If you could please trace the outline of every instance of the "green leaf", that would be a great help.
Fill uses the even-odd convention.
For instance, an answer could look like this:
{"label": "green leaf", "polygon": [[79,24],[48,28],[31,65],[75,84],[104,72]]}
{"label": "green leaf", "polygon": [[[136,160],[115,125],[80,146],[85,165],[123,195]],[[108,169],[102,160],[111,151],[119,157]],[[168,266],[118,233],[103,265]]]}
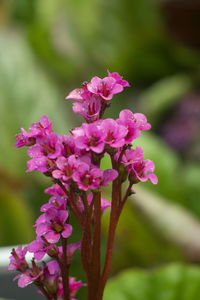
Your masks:
{"label": "green leaf", "polygon": [[9,245],[27,243],[33,239],[33,229],[32,227],[34,223],[33,220],[33,215],[29,207],[22,198],[10,191],[1,189],[0,196],[0,245]]}
{"label": "green leaf", "polygon": [[193,84],[191,79],[189,76],[180,74],[180,75],[171,76],[171,77],[160,80],[153,84],[150,88],[146,89],[144,93],[142,93],[140,102],[140,106],[142,110],[148,117],[150,123],[154,126],[160,121],[163,115],[168,110],[172,107],[187,93],[191,90]]}
{"label": "green leaf", "polygon": [[197,300],[199,296],[200,290],[200,268],[198,267],[179,264],[171,264],[158,269],[153,271],[135,270],[131,270],[125,271],[109,281],[106,287],[104,298],[104,300],[173,300]]}
{"label": "green leaf", "polygon": [[64,95],[59,95],[55,84],[41,68],[39,64],[35,59],[28,45],[23,38],[23,36],[9,32],[1,32],[0,41],[0,134],[1,138],[0,149],[0,162],[1,168],[6,170],[12,174],[19,175],[24,174],[26,166],[25,161],[25,150],[19,150],[13,149],[15,142],[15,135],[19,132],[21,127],[28,129],[33,122],[37,122],[44,115],[48,115],[53,122],[53,128],[60,131],[69,128],[69,115],[65,109],[67,106],[64,107]]}

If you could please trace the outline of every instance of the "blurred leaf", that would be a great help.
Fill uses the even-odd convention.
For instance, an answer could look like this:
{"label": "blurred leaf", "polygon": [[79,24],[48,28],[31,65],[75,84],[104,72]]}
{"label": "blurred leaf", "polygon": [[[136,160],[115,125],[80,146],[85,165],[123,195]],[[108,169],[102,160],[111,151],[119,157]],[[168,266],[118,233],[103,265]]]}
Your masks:
{"label": "blurred leaf", "polygon": [[33,56],[29,47],[22,37],[15,32],[1,32],[0,39],[0,133],[1,137],[0,152],[1,152],[0,161],[1,169],[5,168],[9,172],[13,174],[23,174],[26,167],[24,161],[24,156],[25,150],[18,151],[13,149],[15,142],[15,134],[19,132],[21,127],[28,129],[31,123],[39,121],[42,115],[48,115],[53,122],[53,127],[63,132],[69,123],[69,116],[65,110],[64,106],[58,101],[63,99],[65,95],[59,96],[54,83],[42,69]]}
{"label": "blurred leaf", "polygon": [[163,79],[155,83],[149,88],[142,93],[140,103],[141,110],[147,115],[150,122],[153,126],[157,125],[160,120],[164,114],[166,114],[169,109],[172,108],[177,101],[180,101],[181,97],[182,97],[191,90],[192,86],[192,79],[187,75],[177,75],[167,78]]}
{"label": "blurred leaf", "polygon": [[33,217],[31,212],[29,208],[22,198],[10,191],[1,189],[0,196],[0,245],[9,245],[25,243],[30,242],[33,237],[33,231],[32,227],[33,223]]}
{"label": "blurred leaf", "polygon": [[[176,204],[171,203],[162,197],[155,194],[144,188],[140,186],[135,186],[136,194],[130,198],[130,202],[138,212],[141,215],[149,221],[151,226],[153,226],[161,235],[163,237],[175,245],[180,247],[187,258],[193,261],[200,261],[200,242],[199,238],[200,232],[200,224],[199,220],[182,207]],[[184,228],[184,231],[181,229]],[[180,235],[181,230],[182,234]]]}
{"label": "blurred leaf", "polygon": [[199,163],[193,164],[195,163],[189,163],[189,162],[185,164],[183,172],[183,186],[190,187],[186,189],[185,194],[186,192],[187,201],[185,204],[187,208],[191,210],[200,218],[200,186],[199,182],[200,174],[200,165]]}
{"label": "blurred leaf", "polygon": [[[173,46],[166,36],[162,28],[162,22],[159,13],[159,9],[155,1],[147,0],[137,0],[133,1],[127,0],[108,1],[88,0],[67,1],[61,0],[55,1],[49,0],[47,5],[45,1],[35,1],[36,5],[36,15],[35,20],[28,30],[29,39],[33,48],[37,54],[56,74],[64,79],[82,76],[83,81],[88,74],[94,74],[95,70],[102,71],[105,73],[105,69],[109,68],[123,73],[127,73],[138,80],[150,80],[165,76],[176,72],[177,65],[184,65],[184,61],[179,61],[174,52]],[[64,69],[64,66],[69,67]]]}
{"label": "blurred leaf", "polygon": [[173,300],[197,300],[200,292],[200,269],[199,267],[183,265],[179,264],[172,264],[150,272],[139,270],[130,270],[123,272],[116,277],[110,280],[107,285],[105,291],[104,300]]}
{"label": "blurred leaf", "polygon": [[[146,211],[139,203],[134,204],[130,201],[128,201],[124,208],[120,217],[119,224],[117,228],[114,247],[114,253],[112,263],[112,274],[115,273],[124,268],[135,266],[151,266],[163,262],[167,262],[177,260],[181,260],[183,257],[181,253],[180,247],[173,243],[162,233],[162,229],[159,224],[155,224],[156,220],[153,223],[150,219],[151,216],[147,207]],[[108,231],[109,215],[107,214],[103,215],[102,230],[105,237]],[[145,213],[141,214],[143,210]]]}

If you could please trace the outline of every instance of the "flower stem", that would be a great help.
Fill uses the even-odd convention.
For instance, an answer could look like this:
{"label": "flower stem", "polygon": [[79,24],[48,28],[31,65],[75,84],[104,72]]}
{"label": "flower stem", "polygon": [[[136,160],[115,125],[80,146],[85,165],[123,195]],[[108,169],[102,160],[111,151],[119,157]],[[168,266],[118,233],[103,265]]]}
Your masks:
{"label": "flower stem", "polygon": [[70,300],[69,282],[69,268],[67,260],[67,239],[66,239],[62,237],[61,238],[62,247],[63,251],[62,260],[60,263],[61,273],[62,277],[63,289],[63,299],[66,300]]}
{"label": "flower stem", "polygon": [[99,296],[98,300],[102,299],[105,286],[106,283],[108,278],[111,266],[113,249],[115,233],[119,217],[118,212],[118,203],[121,186],[120,184],[119,186],[118,180],[113,181],[112,190],[112,199],[111,210],[109,228],[106,257],[104,267],[100,280]]}
{"label": "flower stem", "polygon": [[73,193],[69,193],[65,187],[62,183],[61,181],[57,180],[56,182],[61,188],[64,192],[67,197],[67,198],[69,201],[70,208],[71,208],[74,214],[75,214],[79,221],[83,229],[84,224],[81,213],[80,212],[75,201],[74,200]]}
{"label": "flower stem", "polygon": [[92,300],[97,299],[99,285],[100,279],[101,256],[101,193],[99,192],[93,194],[94,200],[94,228],[93,233],[92,254],[91,264],[90,275],[90,289],[88,294],[90,299]]}

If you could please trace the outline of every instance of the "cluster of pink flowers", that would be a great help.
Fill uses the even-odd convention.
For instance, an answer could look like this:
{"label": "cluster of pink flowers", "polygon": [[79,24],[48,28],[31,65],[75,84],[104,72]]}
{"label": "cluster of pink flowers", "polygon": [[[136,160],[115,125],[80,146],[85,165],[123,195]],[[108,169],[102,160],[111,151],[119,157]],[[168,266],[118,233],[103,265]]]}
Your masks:
{"label": "cluster of pink flowers", "polygon": [[[29,266],[26,260],[26,255],[27,251],[34,252],[36,259],[41,259],[43,256],[43,254],[38,254],[41,249],[43,249],[43,253],[45,253],[45,249],[49,248],[49,251],[46,252],[52,257],[57,256],[57,254],[60,250],[52,247],[51,249],[45,245],[45,242],[41,240],[34,241],[27,247],[22,248],[20,245],[16,250],[13,248],[10,258],[10,264],[7,270],[16,270],[21,272],[16,276],[15,276],[14,280],[18,279],[18,286],[23,288],[30,284],[34,282],[38,289],[41,294],[45,296],[49,295],[50,299],[54,299],[54,296],[59,297],[55,299],[62,299],[63,293],[62,277],[60,275],[61,272],[58,260],[52,260],[39,266],[36,264],[34,258],[32,261],[32,267]],[[70,277],[69,280],[70,300],[75,300],[76,293],[83,285],[81,281],[76,281],[74,277]],[[76,249],[80,247],[80,244],[71,244],[67,250],[67,254],[71,257],[73,253]]]}
{"label": "cluster of pink flowers", "polygon": [[[96,221],[106,208],[118,206],[119,210],[116,214],[117,219],[120,214],[120,209],[129,195],[131,186],[140,181],[150,180],[153,184],[157,184],[157,178],[154,172],[154,163],[150,160],[144,160],[142,147],[132,148],[132,142],[139,137],[143,130],[149,130],[151,127],[144,115],[140,113],[134,113],[126,109],[121,111],[118,119],[102,119],[104,113],[114,95],[123,91],[124,87],[128,87],[129,83],[123,79],[117,72],[112,73],[108,72],[108,76],[104,78],[95,77],[88,83],[83,83],[81,88],[73,90],[66,98],[74,100],[73,111],[82,115],[86,121],[80,126],[70,131],[70,135],[59,135],[53,132],[52,125],[47,116],[43,116],[38,123],[32,124],[28,132],[22,128],[21,133],[16,136],[16,148],[27,146],[30,159],[27,163],[28,167],[27,172],[36,170],[51,178],[54,185],[45,191],[51,196],[48,202],[41,207],[41,214],[34,225],[36,229],[36,240],[32,242],[25,248],[20,247],[12,252],[9,270],[17,270],[21,272],[16,278],[20,287],[24,287],[33,282],[47,299],[74,299],[76,292],[84,284],[68,276],[68,270],[71,264],[73,252],[77,249],[81,249],[82,261],[87,276],[88,290],[91,286],[90,282],[93,275],[89,273],[95,251],[89,249],[96,249],[95,234],[91,237],[91,226],[95,226]],[[125,180],[129,180],[129,189],[124,198],[112,199],[112,203],[101,197],[101,190],[112,182],[120,188]],[[68,244],[68,239],[72,234],[72,227],[69,223],[69,215],[72,211],[76,215],[83,229],[83,241],[73,244]],[[102,170],[100,166],[101,160],[105,154],[110,157],[112,164],[112,169]],[[47,253],[53,260],[38,266],[34,260],[41,260]],[[33,253],[32,268],[28,266],[25,257],[27,251]],[[88,263],[83,261],[88,250]],[[103,283],[107,275],[102,274]],[[65,281],[67,275],[67,288]],[[87,297],[92,300],[92,295]]]}

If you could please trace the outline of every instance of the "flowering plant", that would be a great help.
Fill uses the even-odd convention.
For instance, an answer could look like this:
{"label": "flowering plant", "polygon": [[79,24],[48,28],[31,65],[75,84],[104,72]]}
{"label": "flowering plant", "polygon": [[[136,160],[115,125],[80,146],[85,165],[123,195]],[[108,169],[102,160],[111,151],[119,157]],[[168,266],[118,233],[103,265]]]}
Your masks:
{"label": "flowering plant", "polygon": [[[157,178],[154,172],[154,163],[150,160],[143,160],[143,151],[141,147],[132,148],[132,142],[140,136],[141,131],[150,129],[150,125],[144,115],[140,113],[133,113],[126,109],[121,111],[118,119],[102,119],[103,115],[114,95],[123,91],[124,87],[128,87],[129,83],[123,79],[117,72],[112,73],[108,72],[108,76],[102,79],[94,76],[89,83],[83,83],[81,88],[74,90],[65,98],[75,100],[73,107],[74,113],[80,113],[86,121],[81,126],[71,130],[70,135],[58,135],[52,131],[52,125],[47,116],[43,116],[38,123],[32,124],[28,132],[22,128],[21,133],[16,136],[16,147],[28,146],[28,155],[32,158],[27,162],[28,167],[27,172],[37,170],[50,178],[54,184],[44,191],[51,196],[48,202],[41,207],[41,214],[34,225],[37,237],[26,247],[19,246],[11,252],[9,270],[18,270],[19,274],[13,279],[18,279],[18,285],[22,288],[33,282],[40,292],[46,299],[69,300],[75,299],[76,293],[84,284],[69,275],[69,269],[72,262],[72,257],[75,250],[80,249],[82,265],[86,275],[87,285],[87,300],[101,300],[110,270],[115,232],[122,209],[128,197],[134,192],[133,185],[139,182],[150,180],[153,184],[157,184]],[[103,211],[111,207],[106,256],[103,269],[101,271],[101,218]],[[69,244],[68,239],[72,234],[73,229],[69,218],[71,213],[75,214],[82,228],[82,240],[74,244]],[[112,164],[112,169],[101,170],[101,161],[105,154],[109,156]],[[111,203],[102,197],[102,189],[110,184],[112,183]],[[27,265],[26,256],[27,251],[33,253],[32,266]],[[36,261],[42,260],[46,253],[52,260],[48,262],[36,263]],[[123,185],[127,186],[123,194]]]}

